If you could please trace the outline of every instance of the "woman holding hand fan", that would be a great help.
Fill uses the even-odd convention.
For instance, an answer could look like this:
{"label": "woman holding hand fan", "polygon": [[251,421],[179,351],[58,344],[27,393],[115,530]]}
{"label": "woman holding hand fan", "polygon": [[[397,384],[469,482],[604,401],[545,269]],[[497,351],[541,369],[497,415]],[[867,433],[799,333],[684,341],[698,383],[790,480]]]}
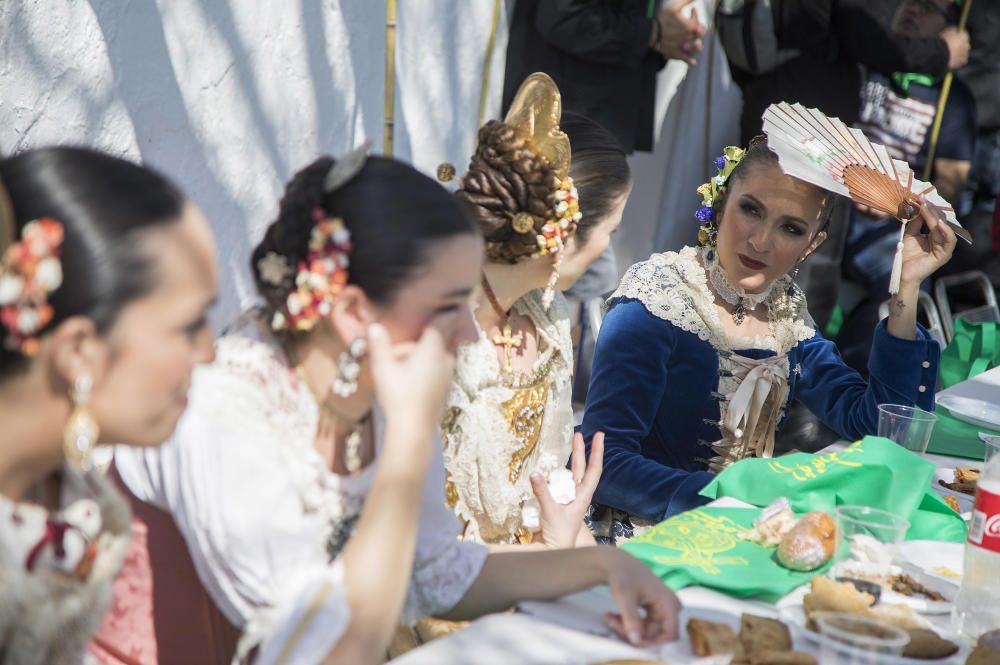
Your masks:
{"label": "woman holding hand fan", "polygon": [[[747,149],[729,148],[714,161],[719,173],[697,191],[702,195],[700,246],[659,254],[630,268],[612,297],[597,346],[582,431],[587,441],[597,431],[605,432],[604,468],[589,518],[598,540],[632,537],[637,529],[708,501],[698,495],[714,474],[741,458],[772,456],[776,432],[789,402],[797,398],[840,435],[853,440],[876,430],[878,403],[904,403],[932,410],[940,349],[915,321],[918,284],[950,258],[961,230],[946,214],[946,204],[926,184],[914,180],[902,163],[882,162],[883,149],[855,136],[841,122],[814,111],[784,104],[772,106],[764,116],[768,137],[756,139]],[[803,293],[793,282],[798,266],[824,241],[834,195],[845,195],[908,220],[900,244],[898,282],[889,317],[875,331],[868,382],[845,364],[832,343],[821,336],[810,318]]]}

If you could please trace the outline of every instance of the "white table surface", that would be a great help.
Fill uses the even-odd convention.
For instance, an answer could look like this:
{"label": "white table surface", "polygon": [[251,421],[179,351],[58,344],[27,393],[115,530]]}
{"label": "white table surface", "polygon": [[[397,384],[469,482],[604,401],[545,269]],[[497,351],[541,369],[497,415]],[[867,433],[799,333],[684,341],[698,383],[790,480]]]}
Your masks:
{"label": "white table surface", "polygon": [[[728,665],[715,659],[694,659],[685,639],[650,652],[634,648],[615,637],[602,618],[604,612],[615,612],[614,603],[606,587],[598,587],[552,603],[525,603],[521,613],[488,616],[476,621],[466,629],[418,648],[392,661],[401,665],[492,665],[502,663],[517,663],[521,665],[593,665],[617,659],[649,659],[674,665]],[[777,618],[777,606],[757,600],[737,599],[704,587],[687,587],[677,593],[685,609],[680,618],[681,631],[691,616],[729,623],[738,628],[740,614],[748,613]],[[1000,403],[1000,367],[949,389],[955,391],[963,386],[962,396],[985,399],[994,394]],[[929,454],[924,457],[939,467],[981,467],[983,463],[968,459]],[[824,449],[820,453],[841,450],[850,444],[841,440]],[[797,640],[795,647],[816,654],[812,646]],[[948,622],[946,617],[936,617],[934,623]]]}

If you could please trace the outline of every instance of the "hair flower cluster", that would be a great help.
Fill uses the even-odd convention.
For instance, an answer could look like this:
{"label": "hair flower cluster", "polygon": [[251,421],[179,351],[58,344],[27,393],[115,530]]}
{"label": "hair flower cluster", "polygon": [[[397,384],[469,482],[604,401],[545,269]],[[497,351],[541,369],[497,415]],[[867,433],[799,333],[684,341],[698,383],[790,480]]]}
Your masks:
{"label": "hair flower cluster", "polygon": [[696,211],[694,216],[700,225],[698,240],[699,244],[703,246],[715,244],[717,229],[715,222],[715,207],[720,197],[722,188],[726,185],[730,176],[745,154],[745,149],[734,146],[725,147],[722,155],[714,159],[713,163],[717,171],[716,175],[697,188],[697,193],[702,197],[702,204]]}
{"label": "hair flower cluster", "polygon": [[563,250],[565,239],[574,232],[582,217],[579,207],[578,193],[572,179],[568,177],[560,182],[555,192],[556,203],[553,209],[553,218],[546,221],[537,237],[539,255],[557,255]]}
{"label": "hair flower cluster", "polygon": [[289,293],[281,310],[274,313],[271,324],[273,330],[309,331],[323,317],[330,313],[333,300],[347,282],[348,278],[349,257],[352,250],[349,232],[340,218],[326,218],[322,210],[316,209],[313,214],[316,221],[311,232],[308,255],[305,260],[298,263],[293,290]]}
{"label": "hair flower cluster", "polygon": [[19,351],[29,357],[37,352],[39,344],[35,334],[52,320],[54,313],[47,297],[62,284],[63,277],[60,253],[64,237],[63,225],[53,218],[42,218],[25,224],[21,232],[21,239],[8,247],[0,261],[0,324],[9,331],[4,341],[6,348]]}

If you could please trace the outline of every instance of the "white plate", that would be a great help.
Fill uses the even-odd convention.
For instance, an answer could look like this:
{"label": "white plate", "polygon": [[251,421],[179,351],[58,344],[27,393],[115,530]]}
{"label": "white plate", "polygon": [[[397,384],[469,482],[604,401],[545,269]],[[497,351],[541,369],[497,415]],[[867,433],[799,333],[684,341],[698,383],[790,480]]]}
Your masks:
{"label": "white plate", "polygon": [[[911,564],[928,576],[949,582],[957,588],[960,583],[964,568],[964,544],[922,540],[905,541],[901,544],[897,554],[897,561]],[[942,574],[942,568],[954,573],[957,577]]]}
{"label": "white plate", "polygon": [[[803,640],[818,648],[823,638],[817,633],[812,632],[806,628],[806,616],[803,606],[799,604],[791,604],[780,607],[779,618],[789,626],[797,642]],[[882,655],[879,661],[880,665],[918,665],[922,664],[947,665],[960,665],[964,663],[969,651],[968,647],[960,644],[960,650],[954,655],[948,658],[932,660],[914,659],[897,656]],[[935,628],[937,632],[947,639],[952,639],[940,630]]]}
{"label": "white plate", "polygon": [[976,426],[984,427],[994,430],[1000,429],[1000,406],[985,401],[950,395],[942,395],[937,398],[937,404],[945,407],[955,418]]}

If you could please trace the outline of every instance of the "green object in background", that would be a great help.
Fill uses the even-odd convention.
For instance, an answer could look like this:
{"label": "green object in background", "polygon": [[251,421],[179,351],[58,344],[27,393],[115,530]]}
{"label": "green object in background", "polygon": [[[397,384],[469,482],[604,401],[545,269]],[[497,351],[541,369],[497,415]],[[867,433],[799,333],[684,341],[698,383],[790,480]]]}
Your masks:
{"label": "green object in background", "polygon": [[939,406],[935,409],[935,414],[938,418],[930,439],[927,452],[935,454],[966,458],[981,461],[985,458],[985,445],[979,438],[978,433],[983,432],[990,434],[1000,435],[1000,431],[991,430],[987,428],[972,425],[959,420],[953,417],[946,408]]}
{"label": "green object in background", "polygon": [[838,505],[862,505],[877,508],[907,517],[912,524],[905,538],[961,542],[966,538],[966,523],[929,487],[936,468],[932,463],[885,438],[868,437],[842,451],[823,454],[796,453],[773,459],[746,459],[732,465],[716,477],[700,494],[713,499],[729,496],[762,508],[781,497],[786,497],[797,515],[819,509],[832,513]]}
{"label": "green object in background", "polygon": [[774,548],[768,548],[737,538],[738,532],[751,528],[754,520],[760,513],[761,509],[702,507],[672,517],[619,546],[642,561],[672,589],[695,585],[705,586],[738,597],[758,597],[772,603],[826,570],[826,566],[811,572],[796,572],[783,567],[776,560]]}
{"label": "green object in background", "polygon": [[998,324],[994,322],[973,323],[958,317],[955,322],[955,330],[951,341],[941,354],[940,369],[941,387],[946,388],[971,378],[987,370],[1000,365],[1000,343],[998,343]]}
{"label": "green object in background", "polygon": [[835,339],[839,333],[843,325],[845,318],[844,310],[838,303],[832,311],[831,316],[824,331],[824,337],[827,339]]}

